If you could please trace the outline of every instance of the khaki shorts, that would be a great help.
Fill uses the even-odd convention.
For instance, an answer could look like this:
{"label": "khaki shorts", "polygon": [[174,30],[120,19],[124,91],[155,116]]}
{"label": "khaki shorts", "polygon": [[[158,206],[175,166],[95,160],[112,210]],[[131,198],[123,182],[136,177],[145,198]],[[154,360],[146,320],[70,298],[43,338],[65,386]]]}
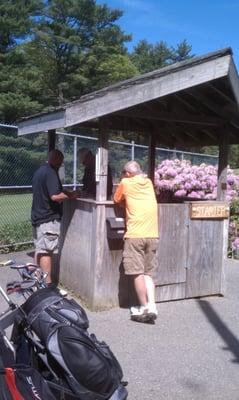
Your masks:
{"label": "khaki shorts", "polygon": [[37,253],[44,254],[57,254],[59,249],[60,224],[60,221],[55,220],[46,223],[42,223],[41,225],[37,227],[33,227],[33,236],[35,248],[35,252]]}
{"label": "khaki shorts", "polygon": [[124,240],[123,261],[124,269],[126,275],[131,275],[144,274],[152,276],[156,268],[157,264],[157,257],[158,239],[154,238],[127,238]]}

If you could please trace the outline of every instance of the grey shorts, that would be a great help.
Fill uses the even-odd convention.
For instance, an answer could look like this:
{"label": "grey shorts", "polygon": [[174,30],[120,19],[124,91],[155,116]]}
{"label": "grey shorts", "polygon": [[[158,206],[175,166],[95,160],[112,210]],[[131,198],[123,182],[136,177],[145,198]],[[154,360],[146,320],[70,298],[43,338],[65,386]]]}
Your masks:
{"label": "grey shorts", "polygon": [[127,238],[124,240],[123,261],[124,269],[126,275],[130,275],[145,274],[151,276],[153,275],[157,265],[157,258],[158,238]]}
{"label": "grey shorts", "polygon": [[46,223],[42,223],[41,225],[37,227],[33,227],[33,235],[35,250],[36,253],[45,254],[57,254],[59,249],[60,224],[60,221],[55,220]]}

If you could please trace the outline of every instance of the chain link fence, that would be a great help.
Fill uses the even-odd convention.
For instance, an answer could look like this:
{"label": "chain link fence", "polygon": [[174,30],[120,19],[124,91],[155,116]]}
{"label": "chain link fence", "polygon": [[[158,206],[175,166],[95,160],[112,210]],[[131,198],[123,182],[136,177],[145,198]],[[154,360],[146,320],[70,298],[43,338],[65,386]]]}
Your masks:
{"label": "chain link fence", "polygon": [[[17,137],[17,127],[8,125],[0,124],[0,208],[1,212],[0,225],[0,252],[7,252],[10,250],[16,250],[25,246],[29,247],[32,243],[32,230],[30,220],[30,216],[32,197],[31,183],[33,175],[36,170],[46,159],[48,148],[48,140],[47,133],[35,134],[28,135],[21,137]],[[64,185],[75,189],[79,186],[83,175],[83,167],[78,164],[77,155],[77,150],[82,147],[90,148],[94,154],[97,148],[97,137],[66,133],[58,131],[56,138],[56,147],[63,152],[65,157],[63,166],[60,171],[60,175]],[[147,169],[148,151],[147,146],[137,144],[133,141],[129,142],[123,142],[110,140],[109,145],[109,162],[112,172],[114,185],[118,182],[122,169],[123,165],[132,158],[139,161],[145,171]],[[156,165],[165,159],[188,159],[194,164],[200,164],[203,162],[214,165],[218,162],[217,156],[210,156],[201,154],[156,148]]]}

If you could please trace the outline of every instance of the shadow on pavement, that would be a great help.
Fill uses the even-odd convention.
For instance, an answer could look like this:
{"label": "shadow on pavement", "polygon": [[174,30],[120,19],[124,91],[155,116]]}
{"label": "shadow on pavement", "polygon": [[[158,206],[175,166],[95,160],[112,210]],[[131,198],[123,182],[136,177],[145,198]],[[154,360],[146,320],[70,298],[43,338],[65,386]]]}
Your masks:
{"label": "shadow on pavement", "polygon": [[203,300],[197,300],[197,302],[200,308],[206,317],[208,321],[212,324],[217,332],[221,337],[226,344],[227,346],[222,349],[230,351],[235,356],[235,359],[232,361],[235,363],[239,363],[239,340],[231,331],[222,320],[218,314],[213,308],[209,301]]}

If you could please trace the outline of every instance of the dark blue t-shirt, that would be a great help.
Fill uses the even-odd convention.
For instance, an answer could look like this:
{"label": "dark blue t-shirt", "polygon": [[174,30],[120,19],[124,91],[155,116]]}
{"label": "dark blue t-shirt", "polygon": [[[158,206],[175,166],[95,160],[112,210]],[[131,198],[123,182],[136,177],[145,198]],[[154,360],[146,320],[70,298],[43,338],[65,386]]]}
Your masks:
{"label": "dark blue t-shirt", "polygon": [[44,163],[35,173],[33,177],[32,188],[33,186],[33,199],[31,213],[31,220],[33,226],[37,226],[42,223],[49,222],[55,220],[60,220],[62,216],[62,203],[55,202],[51,200],[51,196],[58,194],[62,192],[62,185],[57,171],[47,163]]}

